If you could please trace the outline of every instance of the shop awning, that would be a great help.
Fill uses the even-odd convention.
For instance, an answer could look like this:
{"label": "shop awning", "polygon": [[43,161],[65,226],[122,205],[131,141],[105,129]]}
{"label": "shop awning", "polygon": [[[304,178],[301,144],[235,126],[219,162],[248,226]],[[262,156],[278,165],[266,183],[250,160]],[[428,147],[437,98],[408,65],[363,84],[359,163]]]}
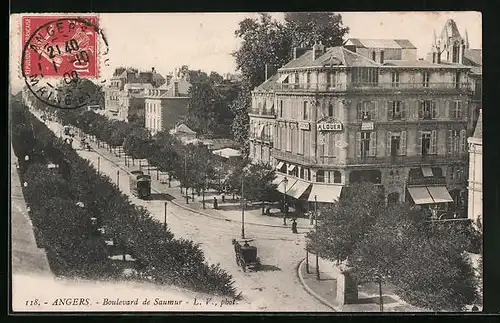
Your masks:
{"label": "shop awning", "polygon": [[430,167],[422,167],[422,173],[424,177],[433,177],[434,175]]}
{"label": "shop awning", "polygon": [[321,202],[332,203],[339,199],[343,186],[333,185],[317,184],[313,184],[313,186],[310,194],[308,200],[314,202],[314,201]]}
{"label": "shop awning", "polygon": [[292,196],[290,197],[296,198],[298,199],[307,189],[311,184],[310,183],[299,180],[297,180],[297,181],[293,187],[292,188],[288,190],[287,195]]}
{"label": "shop awning", "polygon": [[415,204],[432,204],[435,202],[434,201],[426,187],[409,187],[408,190]]}
{"label": "shop awning", "polygon": [[276,175],[276,177],[273,181],[272,183],[276,185],[278,185],[283,181],[284,177],[285,176],[280,175]]}
{"label": "shop awning", "polygon": [[[297,181],[297,179],[287,178],[288,180],[286,184],[286,191],[289,192],[290,190],[294,185]],[[283,180],[278,186],[277,189],[280,193],[285,193],[285,184]]]}
{"label": "shop awning", "polygon": [[276,169],[281,169],[283,166],[284,164],[285,163],[280,161],[276,166]]}
{"label": "shop awning", "polygon": [[294,165],[289,165],[288,167],[288,171],[291,172],[295,169],[296,166]]}
{"label": "shop awning", "polygon": [[442,186],[439,186],[435,187],[427,187],[428,190],[435,203],[444,203],[453,202],[453,199],[446,188],[447,187]]}

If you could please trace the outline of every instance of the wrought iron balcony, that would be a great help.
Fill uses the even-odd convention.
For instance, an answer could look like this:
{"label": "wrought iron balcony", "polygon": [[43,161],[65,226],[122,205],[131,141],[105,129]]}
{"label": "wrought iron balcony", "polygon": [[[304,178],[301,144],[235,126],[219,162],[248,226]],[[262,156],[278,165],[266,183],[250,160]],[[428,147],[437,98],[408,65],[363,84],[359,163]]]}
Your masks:
{"label": "wrought iron balcony", "polygon": [[297,163],[303,165],[314,165],[316,164],[316,160],[314,158],[306,156],[290,153],[292,152],[282,151],[275,148],[271,152],[271,156],[278,159]]}
{"label": "wrought iron balcony", "polygon": [[408,181],[407,185],[421,185],[425,186],[440,185],[446,185],[446,177],[442,176],[440,177],[430,177],[414,178],[410,178]]}
{"label": "wrought iron balcony", "polygon": [[409,165],[414,164],[418,165],[422,164],[426,164],[430,165],[440,163],[448,163],[451,161],[457,162],[455,161],[465,162],[467,157],[466,155],[460,156],[436,155],[427,155],[425,156],[418,155],[414,156],[395,156],[373,157],[351,157],[347,158],[347,165],[367,165],[365,164],[373,165]]}
{"label": "wrought iron balcony", "polygon": [[291,92],[295,91],[299,92],[310,91],[331,92],[353,90],[364,90],[368,89],[377,90],[454,90],[470,90],[470,83],[454,83],[450,82],[434,83],[404,83],[400,82],[396,83],[388,82],[390,83],[383,83],[379,82],[375,83],[361,83],[339,83],[335,84],[321,83],[289,83],[275,84],[272,88],[276,91],[280,91]]}
{"label": "wrought iron balcony", "polygon": [[247,114],[254,115],[271,116],[276,117],[276,113],[275,109],[264,109],[259,111],[258,109],[250,109]]}

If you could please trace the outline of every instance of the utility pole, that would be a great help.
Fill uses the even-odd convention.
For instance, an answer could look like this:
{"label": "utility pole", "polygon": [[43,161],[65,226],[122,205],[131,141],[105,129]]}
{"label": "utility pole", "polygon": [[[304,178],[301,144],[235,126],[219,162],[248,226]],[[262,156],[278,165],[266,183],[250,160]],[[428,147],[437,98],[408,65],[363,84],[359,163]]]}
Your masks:
{"label": "utility pole", "polygon": [[100,172],[100,156],[98,156],[97,165],[97,170],[99,174]]}
{"label": "utility pole", "polygon": [[120,176],[119,178],[120,173],[118,169],[117,172],[117,186],[119,190],[119,182]]}
{"label": "utility pole", "polygon": [[245,209],[244,190],[244,174],[242,174],[241,183],[241,194],[242,212],[242,219],[241,238],[244,239],[245,239],[244,221],[245,217],[244,219],[245,213],[244,215]]}
{"label": "utility pole", "polygon": [[203,193],[202,201],[203,209],[207,208],[206,207],[205,204],[205,180],[203,184],[203,188],[202,195]]}
{"label": "utility pole", "polygon": [[165,236],[165,240],[166,238],[167,226],[166,222],[167,218],[167,202],[165,202],[164,205],[164,224]]}
{"label": "utility pole", "polygon": [[184,178],[185,184],[186,204],[189,204],[189,195],[188,191],[187,176],[187,157],[185,154],[184,159]]}
{"label": "utility pole", "polygon": [[[319,258],[318,251],[317,249],[315,253],[316,255],[316,279],[319,280],[320,280],[319,263]],[[315,194],[315,230],[317,235],[317,227],[318,223],[317,214],[317,197]]]}

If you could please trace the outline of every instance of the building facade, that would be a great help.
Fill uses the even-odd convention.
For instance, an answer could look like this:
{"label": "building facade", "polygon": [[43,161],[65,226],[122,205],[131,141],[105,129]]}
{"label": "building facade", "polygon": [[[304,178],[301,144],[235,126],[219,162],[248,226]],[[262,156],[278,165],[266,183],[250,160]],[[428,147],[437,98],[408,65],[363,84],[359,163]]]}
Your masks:
{"label": "building facade", "polygon": [[144,116],[145,102],[145,95],[147,90],[161,86],[165,82],[165,78],[156,72],[153,67],[152,72],[140,72],[135,69],[116,68],[114,75],[110,80],[110,84],[104,88],[105,102],[105,113],[110,118],[125,121],[135,118]]}
{"label": "building facade", "polygon": [[440,209],[463,209],[467,153],[466,132],[469,115],[468,110],[471,93],[468,79],[469,67],[431,63],[416,59],[413,45],[407,40],[389,41],[357,40],[346,43],[350,49],[343,47],[324,48],[320,43],[308,50],[298,48],[294,50],[294,59],[279,69],[277,73],[252,92],[252,107],[250,113],[250,157],[257,162],[269,163],[277,168],[279,191],[284,192],[283,177],[287,178],[287,195],[301,201],[333,202],[338,199],[344,186],[361,181],[368,181],[383,186],[388,202],[400,202],[410,199],[416,204],[439,206]]}
{"label": "building facade", "polygon": [[145,126],[153,135],[158,132],[168,130],[175,126],[182,117],[186,115],[188,111],[189,97],[188,92],[191,86],[185,76],[176,75],[172,78],[168,78],[168,82],[158,88],[148,90],[145,99]]}
{"label": "building facade", "polygon": [[483,197],[482,190],[482,181],[483,177],[482,168],[482,114],[480,112],[474,133],[472,137],[468,138],[469,156],[469,165],[468,188],[468,218],[477,223],[478,219],[481,219],[483,212],[483,205],[482,201]]}

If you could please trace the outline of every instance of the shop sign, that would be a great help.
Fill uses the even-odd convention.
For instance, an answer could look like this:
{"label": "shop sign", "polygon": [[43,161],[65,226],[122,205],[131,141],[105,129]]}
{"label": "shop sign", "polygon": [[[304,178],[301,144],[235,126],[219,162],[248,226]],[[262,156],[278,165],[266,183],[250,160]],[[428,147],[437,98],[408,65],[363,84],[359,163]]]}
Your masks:
{"label": "shop sign", "polygon": [[363,122],[361,125],[361,130],[364,131],[373,130],[374,128],[374,123],[372,122]]}
{"label": "shop sign", "polygon": [[310,123],[306,122],[299,122],[299,129],[304,130],[310,130]]}
{"label": "shop sign", "polygon": [[321,122],[317,124],[317,130],[320,131],[342,131],[342,123],[338,122],[339,121],[335,121],[333,122]]}

